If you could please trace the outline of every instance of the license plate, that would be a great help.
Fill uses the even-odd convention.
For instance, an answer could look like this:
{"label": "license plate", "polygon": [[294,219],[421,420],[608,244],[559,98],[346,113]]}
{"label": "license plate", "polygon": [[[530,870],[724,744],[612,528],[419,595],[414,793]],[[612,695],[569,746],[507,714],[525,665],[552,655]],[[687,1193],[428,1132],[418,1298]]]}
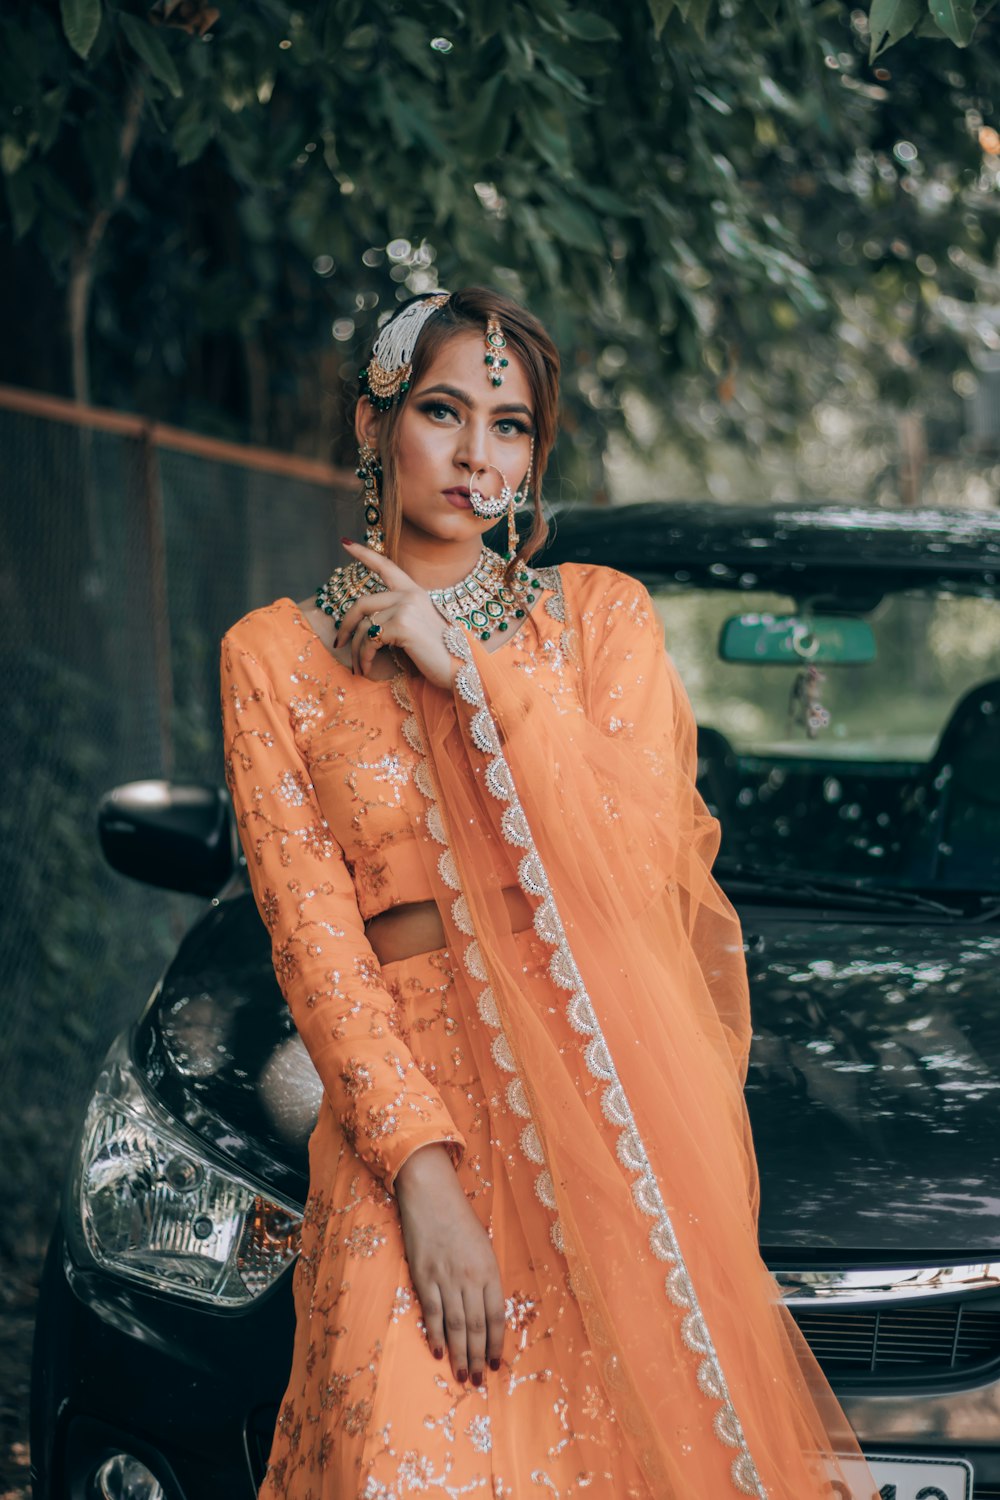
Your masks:
{"label": "license plate", "polygon": [[973,1486],[973,1472],[970,1462],[959,1458],[911,1457],[865,1453],[865,1457],[878,1487],[881,1500],[972,1500]]}

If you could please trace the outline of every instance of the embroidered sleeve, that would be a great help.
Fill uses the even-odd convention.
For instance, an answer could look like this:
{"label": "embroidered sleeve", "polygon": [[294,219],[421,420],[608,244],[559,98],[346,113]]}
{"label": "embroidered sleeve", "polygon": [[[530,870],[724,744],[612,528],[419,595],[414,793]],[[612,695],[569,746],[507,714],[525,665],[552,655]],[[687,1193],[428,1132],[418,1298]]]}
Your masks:
{"label": "embroidered sleeve", "polygon": [[246,642],[237,640],[235,628],[222,639],[221,692],[226,777],[257,908],[271,936],[273,964],[278,983],[343,1131],[369,1168],[390,1188],[402,1163],[418,1146],[446,1142],[456,1162],[466,1145],[437,1090],[419,1070],[400,1033],[400,1018],[367,938],[343,850],[331,834],[295,739],[288,708],[277,700],[270,679]]}

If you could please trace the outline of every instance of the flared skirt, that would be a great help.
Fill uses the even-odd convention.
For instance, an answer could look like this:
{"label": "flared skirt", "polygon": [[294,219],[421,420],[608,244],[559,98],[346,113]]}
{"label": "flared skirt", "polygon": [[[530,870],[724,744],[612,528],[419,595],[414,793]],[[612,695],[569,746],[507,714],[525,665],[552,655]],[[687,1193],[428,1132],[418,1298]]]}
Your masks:
{"label": "flared skirt", "polygon": [[[525,1225],[531,1215],[548,1216],[535,1194],[531,1164],[505,1158],[491,1129],[491,1112],[500,1106],[485,1096],[453,990],[456,958],[445,948],[381,966],[383,980],[396,1002],[398,1027],[422,1072],[439,1090],[467,1144],[457,1174],[468,1201],[491,1237],[505,1298],[506,1328],[502,1366],[478,1388],[454,1379],[448,1360],[436,1361],[428,1348],[418,1300],[407,1267],[397,1204],[349,1145],[325,1097],[309,1145],[310,1184],[293,1284],[296,1322],[292,1366],[258,1500],[395,1500],[418,1495],[516,1500],[535,1494],[554,1500],[650,1500],[650,1494],[601,1390],[594,1358],[558,1253],[540,1264],[528,1254]],[[517,935],[525,986],[538,986],[540,1003],[550,1003],[544,975],[550,952],[530,930]]]}

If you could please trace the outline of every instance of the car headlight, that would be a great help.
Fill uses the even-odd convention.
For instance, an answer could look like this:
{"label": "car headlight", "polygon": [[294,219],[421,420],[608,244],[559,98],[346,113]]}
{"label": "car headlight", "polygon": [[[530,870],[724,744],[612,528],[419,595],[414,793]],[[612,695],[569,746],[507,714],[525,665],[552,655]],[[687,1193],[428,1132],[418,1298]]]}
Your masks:
{"label": "car headlight", "polygon": [[71,1246],[82,1248],[98,1265],[135,1281],[217,1307],[239,1307],[268,1290],[298,1254],[302,1219],[300,1210],[276,1200],[212,1159],[144,1090],[123,1037],[109,1051],[89,1105],[72,1174],[69,1232]]}

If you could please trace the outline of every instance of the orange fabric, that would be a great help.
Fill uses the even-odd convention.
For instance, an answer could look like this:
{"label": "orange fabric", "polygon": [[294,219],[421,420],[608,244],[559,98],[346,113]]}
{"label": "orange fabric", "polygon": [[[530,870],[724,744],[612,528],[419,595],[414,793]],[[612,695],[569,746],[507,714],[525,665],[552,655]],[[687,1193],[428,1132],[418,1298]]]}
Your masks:
{"label": "orange fabric", "polygon": [[[457,655],[454,693],[410,674],[405,684],[356,683],[321,647],[289,600],[241,621],[222,647],[228,777],[263,919],[271,926],[278,977],[324,1083],[324,1108],[310,1145],[311,1185],[303,1254],[295,1269],[297,1320],[293,1370],[262,1496],[391,1498],[416,1490],[512,1495],[547,1489],[560,1495],[702,1500],[736,1493],[802,1500],[832,1494],[874,1500],[878,1493],[846,1420],[757,1252],[758,1181],[742,1090],[751,1030],[739,920],[709,873],[719,834],[695,789],[695,723],[645,589],[611,569],[574,566],[547,571],[544,605],[493,655],[455,628],[446,637]],[[490,1228],[516,1333],[501,1375],[488,1375],[485,1394],[462,1391],[428,1355],[413,1310],[395,1210],[387,1188],[405,1155],[428,1139],[448,1139],[458,1159],[459,1181]],[[339,840],[390,827],[424,865],[413,894],[398,899],[436,899],[447,947],[377,974],[351,908],[351,865]],[[520,881],[537,912],[534,934],[511,934],[498,887]],[[377,845],[388,869],[397,839],[392,832]],[[388,1290],[410,1302],[399,1322]]]}

